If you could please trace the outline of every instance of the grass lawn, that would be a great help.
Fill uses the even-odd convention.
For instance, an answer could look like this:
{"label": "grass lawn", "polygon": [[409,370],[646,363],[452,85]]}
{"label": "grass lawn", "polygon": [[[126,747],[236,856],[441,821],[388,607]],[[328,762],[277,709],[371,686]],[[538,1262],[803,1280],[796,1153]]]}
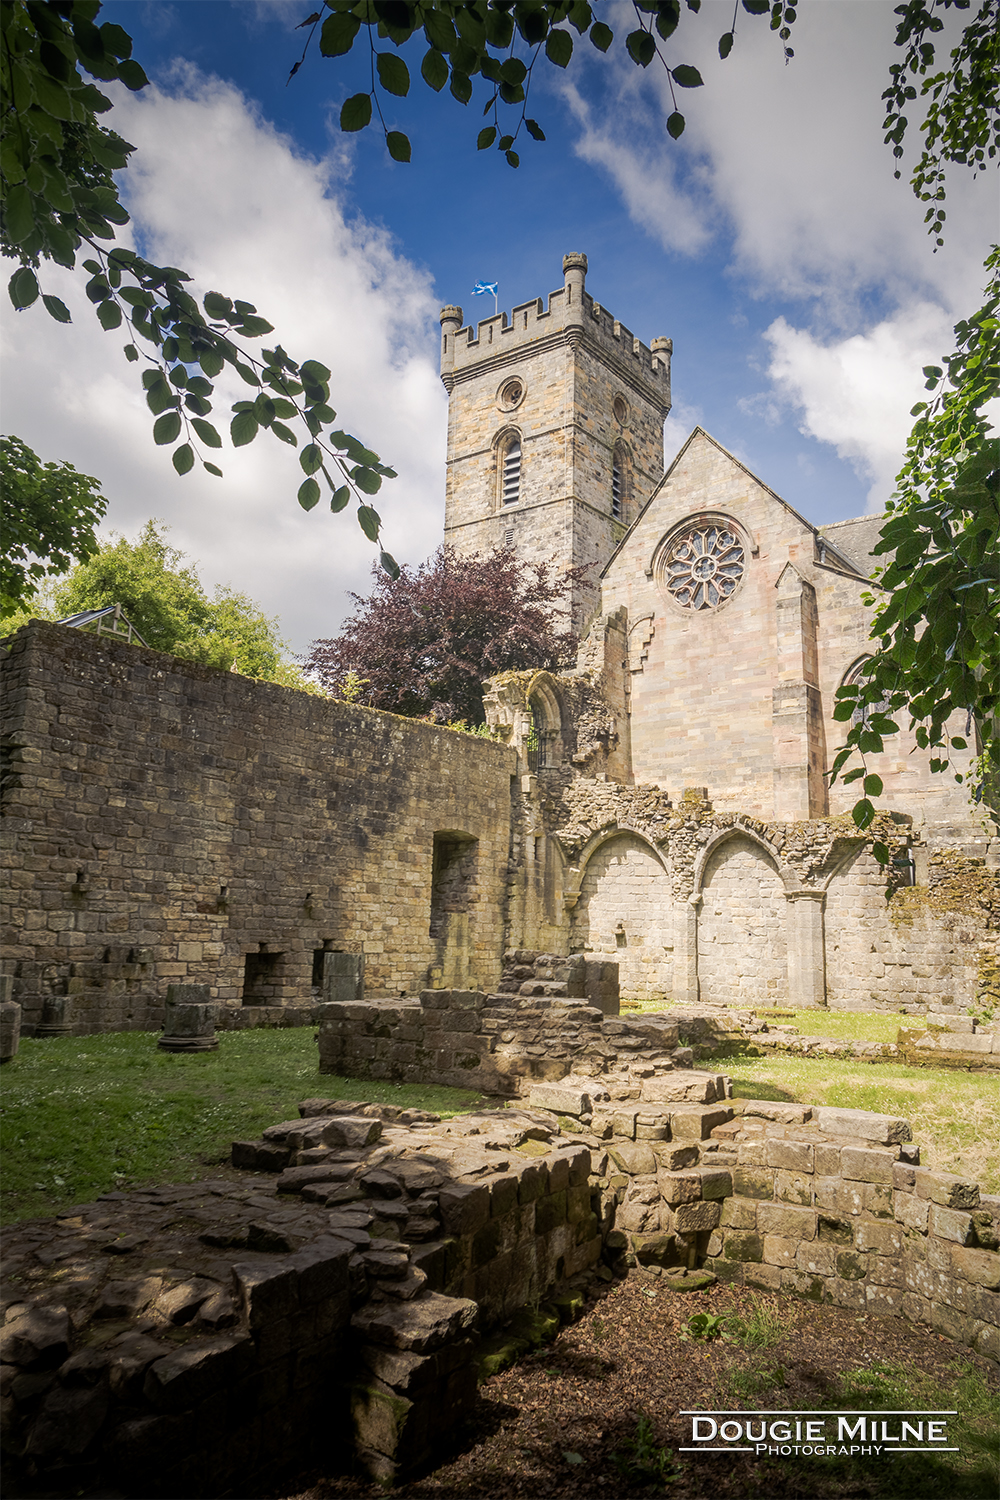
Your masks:
{"label": "grass lawn", "polygon": [[3,1065],[0,1137],[4,1166],[0,1222],[54,1214],[106,1191],[152,1181],[191,1181],[228,1162],[231,1140],[257,1137],[265,1126],[296,1116],[298,1100],[314,1095],[426,1108],[447,1116],[472,1107],[481,1096],[468,1090],[361,1081],[320,1074],[312,1028],[221,1033],[216,1053],[172,1054],[157,1050],[158,1033],[117,1033],[98,1036],[22,1040],[17,1056]]}
{"label": "grass lawn", "polygon": [[[753,1014],[775,1026],[795,1026],[803,1036],[821,1036],[831,1038],[895,1043],[900,1026],[919,1026],[922,1019],[895,1012],[860,1012],[819,1009],[804,1009],[753,1007]],[[650,1000],[622,1000],[622,1014],[669,1013],[674,1008],[684,1011],[686,1007],[654,999]]]}

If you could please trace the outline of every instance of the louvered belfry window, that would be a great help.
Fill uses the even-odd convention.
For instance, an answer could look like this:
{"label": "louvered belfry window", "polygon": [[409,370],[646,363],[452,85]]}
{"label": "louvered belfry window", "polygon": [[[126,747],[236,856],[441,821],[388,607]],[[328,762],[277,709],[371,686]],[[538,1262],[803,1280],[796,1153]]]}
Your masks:
{"label": "louvered belfry window", "polygon": [[518,437],[513,437],[504,450],[502,481],[502,504],[507,505],[516,503],[520,497],[521,453],[521,446]]}
{"label": "louvered belfry window", "polygon": [[621,520],[623,515],[623,495],[624,487],[622,465],[619,456],[615,455],[613,462],[612,475],[612,515],[614,519]]}

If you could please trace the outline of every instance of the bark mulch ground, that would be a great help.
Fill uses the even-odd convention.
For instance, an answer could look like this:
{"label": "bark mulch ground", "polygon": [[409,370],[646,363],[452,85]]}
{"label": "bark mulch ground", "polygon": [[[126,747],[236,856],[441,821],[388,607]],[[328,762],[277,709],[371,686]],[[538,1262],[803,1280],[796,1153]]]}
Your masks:
{"label": "bark mulch ground", "polygon": [[[657,1286],[655,1279],[637,1270],[621,1283],[591,1289],[582,1320],[563,1329],[556,1341],[483,1384],[474,1418],[440,1468],[387,1493],[415,1500],[620,1500],[660,1494],[675,1500],[863,1500],[899,1495],[997,1500],[995,1438],[1000,1382],[996,1366],[949,1340],[898,1318],[867,1315],[724,1286],[684,1295]],[[691,1418],[681,1412],[843,1409],[947,1409],[964,1402],[968,1409],[948,1425],[949,1443],[959,1441],[959,1454],[777,1457],[677,1451],[691,1444]],[[374,1500],[388,1492],[357,1477],[303,1475],[281,1500]],[[700,1313],[743,1320],[724,1324],[732,1336],[708,1341],[680,1337],[689,1319]]]}

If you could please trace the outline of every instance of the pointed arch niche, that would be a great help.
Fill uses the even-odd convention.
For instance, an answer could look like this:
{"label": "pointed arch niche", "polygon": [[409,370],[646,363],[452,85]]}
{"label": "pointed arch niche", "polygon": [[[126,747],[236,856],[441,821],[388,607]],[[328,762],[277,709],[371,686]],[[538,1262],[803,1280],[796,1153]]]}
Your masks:
{"label": "pointed arch niche", "polygon": [[621,995],[627,998],[654,998],[672,993],[673,923],[671,885],[661,853],[647,838],[631,829],[616,827],[594,837],[586,846],[580,860],[577,891],[571,913],[571,951],[590,950],[618,961]]}

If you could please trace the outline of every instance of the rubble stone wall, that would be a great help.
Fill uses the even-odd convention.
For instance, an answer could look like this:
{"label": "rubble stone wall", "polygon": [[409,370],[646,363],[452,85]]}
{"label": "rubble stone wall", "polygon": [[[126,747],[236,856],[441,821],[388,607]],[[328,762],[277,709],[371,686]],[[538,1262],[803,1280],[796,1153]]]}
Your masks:
{"label": "rubble stone wall", "polygon": [[[250,998],[266,1008],[311,1006],[314,953],[327,947],[365,955],[368,991],[383,995],[442,983],[458,963],[464,983],[495,985],[500,969],[509,844],[512,751],[479,738],[246,679],[146,649],[35,621],[5,643],[3,959],[31,1032],[48,998],[67,998],[75,1032],[159,1027],[169,983],[198,983],[233,1011],[242,1009],[247,956],[266,955],[267,979]],[[434,834],[465,839],[463,912],[450,912],[442,934],[430,934]]]}

